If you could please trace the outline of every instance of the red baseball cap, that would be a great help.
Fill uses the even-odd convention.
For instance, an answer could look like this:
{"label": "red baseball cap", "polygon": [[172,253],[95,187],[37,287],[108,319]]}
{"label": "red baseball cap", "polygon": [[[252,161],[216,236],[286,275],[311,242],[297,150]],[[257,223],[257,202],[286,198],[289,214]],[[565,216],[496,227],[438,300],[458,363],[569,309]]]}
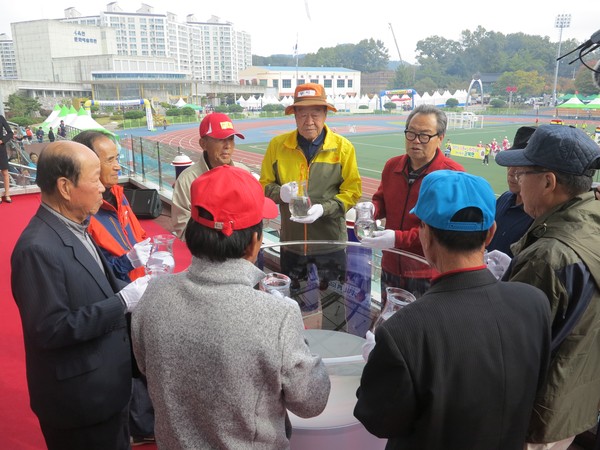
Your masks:
{"label": "red baseball cap", "polygon": [[199,129],[200,137],[211,137],[217,139],[226,139],[233,135],[235,135],[242,139],[246,138],[234,129],[231,119],[224,113],[213,113],[207,114],[201,122]]}
{"label": "red baseball cap", "polygon": [[[191,185],[191,216],[198,223],[209,228],[221,231],[224,235],[229,236],[236,230],[248,228],[257,224],[264,218],[269,219],[277,217],[278,209],[275,203],[270,199],[265,197],[262,186],[249,171],[229,165],[223,165],[210,170],[198,177]],[[198,207],[202,207],[213,215],[214,220],[206,219],[198,215]]]}

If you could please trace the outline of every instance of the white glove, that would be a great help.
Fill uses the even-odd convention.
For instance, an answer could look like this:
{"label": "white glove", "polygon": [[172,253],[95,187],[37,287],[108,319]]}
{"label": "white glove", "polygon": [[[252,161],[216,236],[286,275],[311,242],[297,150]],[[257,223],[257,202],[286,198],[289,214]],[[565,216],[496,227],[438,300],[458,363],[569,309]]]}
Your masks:
{"label": "white glove", "polygon": [[126,255],[129,260],[134,268],[145,266],[148,260],[152,247],[151,240],[152,239],[148,238],[143,241],[137,243]]}
{"label": "white glove", "polygon": [[295,222],[300,223],[308,224],[312,223],[322,216],[324,211],[322,204],[315,204],[309,208],[306,216],[302,217],[291,216],[290,219]]}
{"label": "white glove", "polygon": [[366,362],[368,359],[370,353],[375,346],[375,337],[373,332],[369,330],[366,334],[365,339],[366,337],[366,341],[362,346],[362,352],[363,358]]}
{"label": "white glove", "polygon": [[365,237],[360,241],[363,245],[370,248],[381,249],[387,249],[394,248],[395,244],[395,231],[390,229],[385,229],[387,230],[373,232],[373,237]]}
{"label": "white glove", "polygon": [[362,206],[366,208],[369,207],[373,216],[375,213],[375,207],[373,203],[369,201],[365,201],[367,202],[360,202],[355,205],[355,209]]}
{"label": "white glove", "polygon": [[297,182],[293,181],[292,181],[281,186],[280,191],[280,196],[281,200],[285,203],[289,203],[291,199],[291,198],[296,196],[298,192],[298,187]]}
{"label": "white glove", "polygon": [[492,251],[487,253],[485,262],[488,268],[497,279],[500,279],[508,268],[511,262],[511,258],[506,254],[502,252],[497,250]]}
{"label": "white glove", "polygon": [[287,296],[285,296],[279,291],[275,289],[272,289],[268,291],[268,292],[277,298],[282,300],[299,308],[299,303]]}
{"label": "white glove", "polygon": [[140,299],[143,295],[147,287],[148,283],[151,277],[147,275],[137,279],[125,287],[118,293],[124,302],[126,306],[128,312],[132,312],[137,305]]}

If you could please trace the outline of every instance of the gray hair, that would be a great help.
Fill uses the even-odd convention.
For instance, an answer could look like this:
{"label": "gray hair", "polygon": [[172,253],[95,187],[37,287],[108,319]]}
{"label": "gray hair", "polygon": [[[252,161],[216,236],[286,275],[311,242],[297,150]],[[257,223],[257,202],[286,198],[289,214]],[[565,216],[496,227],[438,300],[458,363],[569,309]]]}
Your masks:
{"label": "gray hair", "polygon": [[427,105],[423,104],[418,106],[412,110],[408,117],[406,121],[406,128],[408,128],[412,119],[416,114],[435,115],[437,123],[436,132],[440,135],[445,135],[447,127],[447,116],[443,111],[436,107],[432,105]]}

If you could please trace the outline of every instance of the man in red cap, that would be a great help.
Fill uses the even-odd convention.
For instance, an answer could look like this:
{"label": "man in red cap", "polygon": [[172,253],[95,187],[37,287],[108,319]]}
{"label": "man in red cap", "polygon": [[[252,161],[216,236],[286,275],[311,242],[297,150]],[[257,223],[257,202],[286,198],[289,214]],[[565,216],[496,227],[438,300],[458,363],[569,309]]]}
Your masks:
{"label": "man in red cap", "polygon": [[266,274],[254,265],[262,242],[262,219],[277,217],[278,211],[273,201],[265,197],[261,186],[249,171],[225,165],[206,172],[193,182],[191,188],[192,217],[185,231],[185,241],[193,257],[188,271],[162,277],[151,284],[131,321],[134,350],[141,371],[146,374],[156,413],[156,439],[159,447],[171,449],[240,448],[289,449],[290,428],[286,410],[305,418],[317,416],[325,407],[330,393],[330,381],[321,358],[312,354],[305,341],[302,319],[297,303],[254,288]]}
{"label": "man in red cap", "polygon": [[183,171],[177,179],[174,186],[172,200],[171,220],[174,231],[179,238],[183,239],[186,226],[190,218],[190,189],[192,182],[202,174],[216,167],[223,165],[234,165],[249,170],[244,164],[233,162],[232,157],[235,146],[235,135],[244,140],[243,135],[234,129],[231,119],[223,113],[210,113],[204,117],[199,128],[200,137],[199,144],[204,151],[200,160]]}
{"label": "man in red cap", "polygon": [[[324,87],[315,83],[307,83],[296,87],[293,104],[286,108],[285,113],[295,115],[297,129],[280,135],[271,140],[262,163],[260,181],[265,190],[265,195],[281,205],[281,241],[314,240],[347,241],[345,214],[362,196],[362,186],[356,160],[355,149],[350,141],[330,129],[325,123],[328,111],[337,112],[336,108],[328,103]],[[319,247],[281,249],[281,271],[288,274],[299,270],[299,276],[292,275],[292,280],[303,277],[306,273],[305,265],[315,263],[320,271],[325,266],[338,268],[321,277],[321,283],[326,284],[330,276],[341,276],[345,263],[345,253],[336,246],[319,245]],[[306,215],[292,215],[287,205],[293,197],[299,182],[306,182],[311,205]]]}

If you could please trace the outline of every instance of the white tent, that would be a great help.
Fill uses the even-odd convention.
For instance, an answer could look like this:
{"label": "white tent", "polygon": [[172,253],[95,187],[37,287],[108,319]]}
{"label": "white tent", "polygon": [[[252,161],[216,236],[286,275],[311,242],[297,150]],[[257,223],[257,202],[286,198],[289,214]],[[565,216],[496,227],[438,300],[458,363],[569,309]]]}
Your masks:
{"label": "white tent", "polygon": [[97,122],[89,115],[87,114],[77,115],[76,118],[69,125],[82,131],[87,130],[104,130],[105,128]]}
{"label": "white tent", "polygon": [[262,96],[258,98],[252,95],[247,99],[245,108],[257,108],[261,107]]}
{"label": "white tent", "polygon": [[246,102],[247,102],[244,96],[240,96],[236,101],[237,104],[243,107],[246,107]]}
{"label": "white tent", "polygon": [[180,99],[176,102],[175,106],[179,108],[185,107],[187,103],[180,97]]}
{"label": "white tent", "polygon": [[358,106],[364,105],[368,106],[370,101],[370,100],[368,96],[369,95],[363,94],[359,100],[358,102]]}
{"label": "white tent", "polygon": [[54,108],[51,114],[46,118],[42,124],[42,126],[50,125],[59,114],[60,114],[61,110],[61,106],[57,104]]}
{"label": "white tent", "polygon": [[377,95],[373,95],[369,101],[369,108],[374,110],[378,108],[379,107],[378,100],[379,102],[379,98]]}
{"label": "white tent", "polygon": [[[66,125],[71,125],[71,124],[75,119],[77,116],[77,110],[71,105],[69,109],[69,111],[67,115],[64,119],[65,126]],[[60,120],[59,123],[60,125]]]}
{"label": "white tent", "polygon": [[280,104],[279,100],[273,95],[268,95],[263,98],[263,106],[269,104]]}

